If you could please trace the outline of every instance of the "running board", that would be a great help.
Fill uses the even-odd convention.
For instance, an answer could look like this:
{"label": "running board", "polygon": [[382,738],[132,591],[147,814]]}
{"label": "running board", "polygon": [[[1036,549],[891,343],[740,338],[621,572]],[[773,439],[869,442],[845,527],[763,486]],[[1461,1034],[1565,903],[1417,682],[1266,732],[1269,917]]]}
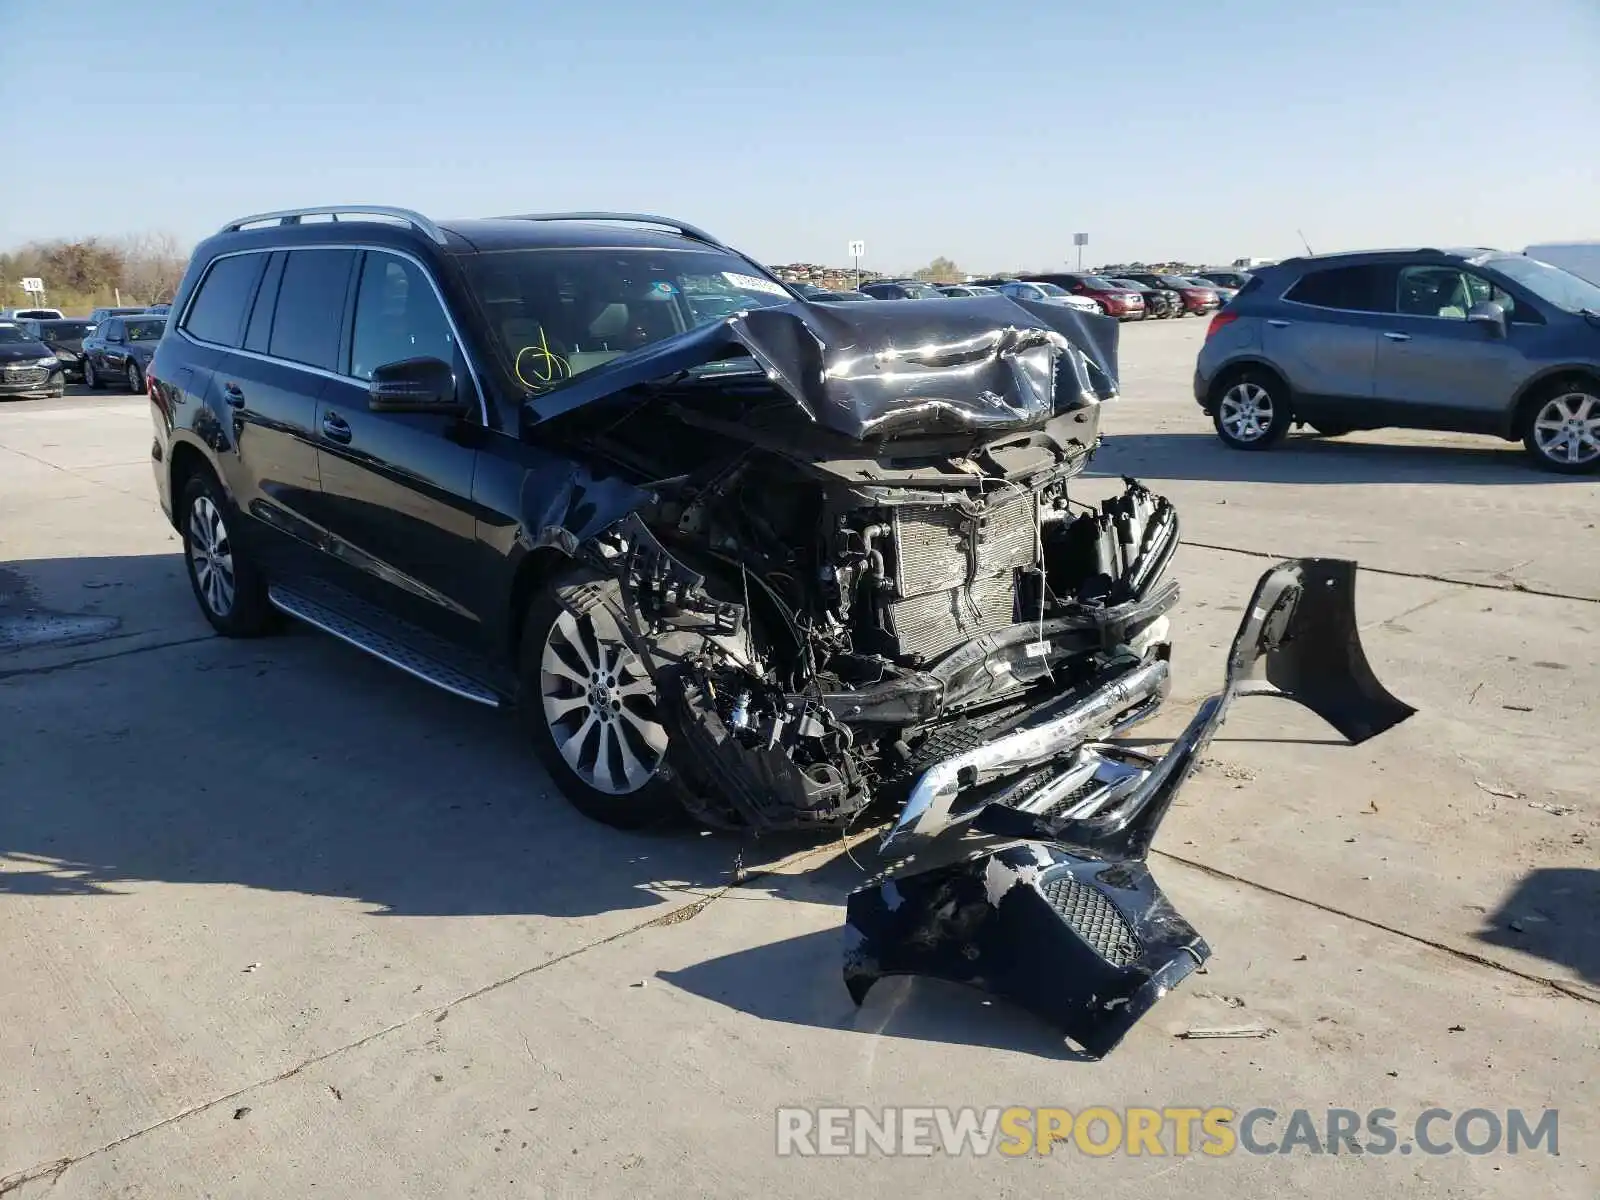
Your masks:
{"label": "running board", "polygon": [[[491,707],[501,706],[501,696],[484,681],[444,659],[455,656],[448,644],[385,616],[379,609],[371,609],[373,615],[365,619],[339,605],[275,583],[268,588],[268,600],[275,608],[450,694]],[[438,643],[438,649],[431,651],[420,648],[419,643]]]}

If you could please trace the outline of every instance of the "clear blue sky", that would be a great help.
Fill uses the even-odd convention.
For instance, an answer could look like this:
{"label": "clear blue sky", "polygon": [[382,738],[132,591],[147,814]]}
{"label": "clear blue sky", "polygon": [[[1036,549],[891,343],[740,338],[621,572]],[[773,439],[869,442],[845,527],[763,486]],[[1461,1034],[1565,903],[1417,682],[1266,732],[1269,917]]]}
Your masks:
{"label": "clear blue sky", "polygon": [[1298,227],[1318,250],[1434,241],[1519,247],[1532,241],[1600,236],[1600,0],[807,0],[596,0],[560,4],[475,0],[82,0],[52,5],[0,0],[0,87],[8,168],[0,182],[0,247],[38,238],[168,231],[187,243],[241,213],[318,202],[388,202],[441,217],[577,207],[662,211],[702,224],[766,261],[842,261],[849,238],[866,239],[869,266],[901,271],[945,254],[970,269],[1044,265],[1070,256],[1073,231],[1090,233],[1089,260],[1279,256],[1299,249]]}

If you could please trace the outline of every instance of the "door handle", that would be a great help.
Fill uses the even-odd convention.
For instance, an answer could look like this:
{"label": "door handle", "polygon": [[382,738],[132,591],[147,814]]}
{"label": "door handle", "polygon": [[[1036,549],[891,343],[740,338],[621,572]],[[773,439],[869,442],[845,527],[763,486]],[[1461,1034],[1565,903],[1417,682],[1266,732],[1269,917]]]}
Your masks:
{"label": "door handle", "polygon": [[1386,331],[1383,335],[1386,339],[1396,342],[1405,342],[1411,340],[1411,335],[1402,332]]}
{"label": "door handle", "polygon": [[331,441],[342,444],[350,443],[352,436],[351,429],[345,421],[335,413],[330,412],[323,417],[321,427],[323,435]]}
{"label": "door handle", "polygon": [[1274,328],[1285,328],[1289,326],[1290,322],[1284,319],[1268,319],[1267,324]]}
{"label": "door handle", "polygon": [[242,408],[245,404],[245,397],[243,392],[237,384],[229,382],[224,387],[224,398],[229,405],[236,408]]}

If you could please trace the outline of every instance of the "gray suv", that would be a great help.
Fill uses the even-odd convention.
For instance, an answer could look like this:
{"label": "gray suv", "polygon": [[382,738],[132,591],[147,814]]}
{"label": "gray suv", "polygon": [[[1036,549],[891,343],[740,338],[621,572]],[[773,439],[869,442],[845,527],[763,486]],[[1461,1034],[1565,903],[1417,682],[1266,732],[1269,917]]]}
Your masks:
{"label": "gray suv", "polygon": [[1477,249],[1462,251],[1419,249],[1295,258],[1257,272],[1230,304],[1213,318],[1197,362],[1193,391],[1225,444],[1241,450],[1267,449],[1296,424],[1330,437],[1358,429],[1397,427],[1489,434],[1523,442],[1538,466],[1570,474],[1600,469],[1600,287],[1522,254]]}

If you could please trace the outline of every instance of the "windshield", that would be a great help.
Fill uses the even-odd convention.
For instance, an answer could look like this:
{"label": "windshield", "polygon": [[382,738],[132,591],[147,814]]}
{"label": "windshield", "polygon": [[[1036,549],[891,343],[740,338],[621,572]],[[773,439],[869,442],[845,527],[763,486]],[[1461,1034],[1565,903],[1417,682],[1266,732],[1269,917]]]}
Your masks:
{"label": "windshield", "polygon": [[1191,288],[1195,286],[1191,281],[1180,277],[1167,275],[1163,275],[1158,277],[1162,283],[1169,287],[1181,289]]}
{"label": "windshield", "polygon": [[158,318],[135,319],[125,321],[126,336],[129,342],[150,341],[160,340],[165,327],[165,320]]}
{"label": "windshield", "polygon": [[930,285],[913,283],[906,283],[899,285],[910,299],[934,299],[947,298],[938,289]]}
{"label": "windshield", "polygon": [[1585,311],[1600,312],[1600,287],[1557,267],[1527,256],[1508,255],[1501,257],[1486,257],[1470,260],[1475,265],[1487,266],[1525,287],[1536,296],[1556,307],[1572,313]]}
{"label": "windshield", "polygon": [[82,338],[95,327],[84,321],[52,321],[41,326],[43,336],[63,339]]}
{"label": "windshield", "polygon": [[1115,285],[1106,277],[1095,275],[1081,276],[1081,282],[1093,290],[1116,290]]}
{"label": "windshield", "polygon": [[28,335],[20,326],[13,324],[0,324],[0,344],[18,344],[32,342],[36,340]]}
{"label": "windshield", "polygon": [[1053,297],[1064,297],[1070,294],[1064,289],[1057,285],[1046,282],[1040,282],[1032,285],[1046,295]]}
{"label": "windshield", "polygon": [[1115,286],[1138,291],[1151,290],[1144,284],[1133,280],[1117,278],[1109,281]]}
{"label": "windshield", "polygon": [[792,302],[793,294],[740,257],[726,252],[651,248],[598,249],[556,247],[483,252],[462,259],[464,270],[491,329],[505,370],[530,392],[541,392],[629,352],[727,318],[740,311]]}

